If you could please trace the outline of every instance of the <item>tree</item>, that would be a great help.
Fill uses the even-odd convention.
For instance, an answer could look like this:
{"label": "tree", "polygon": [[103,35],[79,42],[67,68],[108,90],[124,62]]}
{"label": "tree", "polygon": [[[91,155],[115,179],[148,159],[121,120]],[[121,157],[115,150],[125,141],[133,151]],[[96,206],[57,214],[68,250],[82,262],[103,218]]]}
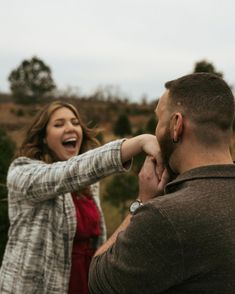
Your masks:
{"label": "tree", "polygon": [[123,137],[126,135],[131,135],[132,132],[130,123],[128,118],[126,114],[123,113],[122,115],[121,113],[117,120],[115,124],[114,125],[114,129],[113,127],[114,134],[118,136]]}
{"label": "tree", "polygon": [[34,57],[30,60],[25,60],[21,63],[19,67],[13,70],[10,74],[8,78],[13,96],[18,103],[32,103],[36,102],[40,98],[41,98],[55,88],[55,84],[52,78],[51,73],[51,69],[43,61],[36,57]]}
{"label": "tree", "polygon": [[127,174],[123,175],[114,175],[110,183],[108,184],[106,189],[105,200],[109,202],[114,206],[119,208],[123,220],[125,213],[127,209],[126,205],[128,200],[136,198],[138,190],[138,183],[137,178],[135,175],[131,174]]}
{"label": "tree", "polygon": [[157,123],[155,116],[151,116],[146,125],[146,132],[151,134],[155,134],[156,127]]}
{"label": "tree", "polygon": [[213,64],[205,60],[200,60],[202,61],[196,62],[194,69],[194,73],[200,72],[213,73],[217,75],[222,78],[223,77],[223,73],[221,72],[216,71],[216,70]]}
{"label": "tree", "polygon": [[0,266],[1,264],[2,258],[5,248],[7,240],[7,234],[9,226],[8,214],[7,197],[6,178],[8,169],[14,153],[15,147],[15,145],[11,139],[9,138],[4,130],[0,128],[0,155],[1,153],[0,160],[0,233],[1,237],[0,242]]}

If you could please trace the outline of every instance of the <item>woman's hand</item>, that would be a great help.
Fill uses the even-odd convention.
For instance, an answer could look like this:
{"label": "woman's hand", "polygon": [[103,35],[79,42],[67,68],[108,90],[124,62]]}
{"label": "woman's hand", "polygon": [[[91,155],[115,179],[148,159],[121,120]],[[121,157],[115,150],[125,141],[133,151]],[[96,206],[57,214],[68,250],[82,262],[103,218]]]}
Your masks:
{"label": "woman's hand", "polygon": [[153,135],[147,134],[143,134],[138,136],[125,140],[122,145],[121,150],[121,154],[122,162],[124,163],[126,162],[136,155],[143,151],[148,155],[154,158],[157,164],[156,167],[156,171],[159,178],[161,178],[164,169],[160,148],[158,142],[155,136]]}
{"label": "woman's hand", "polygon": [[156,136],[147,134],[144,134],[142,138],[142,150],[149,156],[153,157],[154,160],[155,158],[156,168],[156,172],[158,176],[159,179],[161,179],[164,169],[165,168],[164,165],[162,158],[160,147],[158,142]]}

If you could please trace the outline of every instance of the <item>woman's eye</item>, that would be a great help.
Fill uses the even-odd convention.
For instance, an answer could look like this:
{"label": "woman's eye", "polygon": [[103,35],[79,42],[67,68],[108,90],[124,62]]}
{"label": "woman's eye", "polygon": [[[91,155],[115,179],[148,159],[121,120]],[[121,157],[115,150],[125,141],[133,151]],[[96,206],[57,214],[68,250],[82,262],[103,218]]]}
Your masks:
{"label": "woman's eye", "polygon": [[79,125],[81,123],[77,120],[75,121],[73,121],[73,125]]}
{"label": "woman's eye", "polygon": [[55,124],[54,127],[58,128],[64,126],[61,124]]}

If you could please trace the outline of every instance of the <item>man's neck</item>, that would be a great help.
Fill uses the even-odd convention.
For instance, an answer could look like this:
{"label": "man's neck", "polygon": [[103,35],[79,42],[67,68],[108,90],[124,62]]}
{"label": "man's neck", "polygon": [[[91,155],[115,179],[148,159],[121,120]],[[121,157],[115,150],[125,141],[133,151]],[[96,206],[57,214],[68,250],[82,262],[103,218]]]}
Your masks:
{"label": "man's neck", "polygon": [[187,149],[185,148],[178,149],[176,153],[174,155],[172,159],[172,165],[177,172],[177,173],[181,174],[189,170],[202,166],[214,165],[227,164],[232,164],[233,162],[233,158],[232,160],[231,154],[228,148],[217,148],[219,149],[213,148],[197,148],[197,146],[192,147]]}

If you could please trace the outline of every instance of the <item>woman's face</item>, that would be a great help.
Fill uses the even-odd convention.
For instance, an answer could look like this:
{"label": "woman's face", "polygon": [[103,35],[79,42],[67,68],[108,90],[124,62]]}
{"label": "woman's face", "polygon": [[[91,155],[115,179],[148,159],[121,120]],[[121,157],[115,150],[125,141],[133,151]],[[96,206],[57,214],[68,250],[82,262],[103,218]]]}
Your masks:
{"label": "woman's face", "polygon": [[68,159],[79,154],[80,149],[82,142],[83,136],[83,132],[79,120],[76,116],[70,109],[65,107],[61,107],[53,112],[48,123],[46,130],[46,135],[45,142],[49,148],[54,154],[59,161],[63,161]]}

